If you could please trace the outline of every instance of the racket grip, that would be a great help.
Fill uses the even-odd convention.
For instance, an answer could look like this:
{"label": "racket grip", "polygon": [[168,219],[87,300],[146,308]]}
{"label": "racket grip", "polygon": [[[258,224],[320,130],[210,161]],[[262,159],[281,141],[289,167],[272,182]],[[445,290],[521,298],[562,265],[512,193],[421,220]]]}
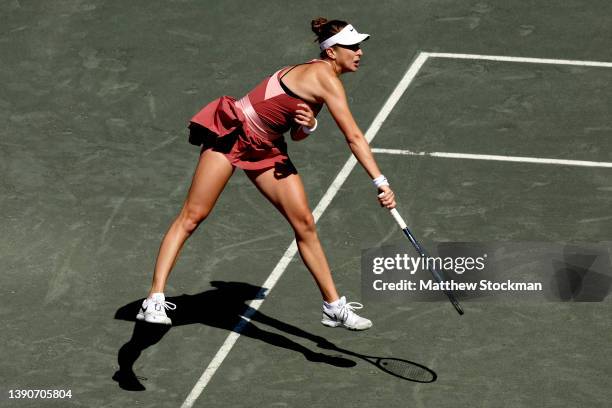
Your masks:
{"label": "racket grip", "polygon": [[407,225],[399,213],[396,209],[397,208],[394,208],[389,211],[402,230],[406,229],[407,227]]}
{"label": "racket grip", "polygon": [[[394,208],[389,211],[402,230],[408,227],[407,226],[407,225],[399,213],[396,209],[397,208]],[[381,193],[377,195],[379,196],[377,197],[381,197],[385,194]]]}

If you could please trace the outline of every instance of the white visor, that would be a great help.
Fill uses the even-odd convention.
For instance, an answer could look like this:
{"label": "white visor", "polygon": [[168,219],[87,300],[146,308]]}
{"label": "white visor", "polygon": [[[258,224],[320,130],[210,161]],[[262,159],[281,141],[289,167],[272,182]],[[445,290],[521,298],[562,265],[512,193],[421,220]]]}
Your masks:
{"label": "white visor", "polygon": [[320,45],[320,49],[324,50],[337,44],[342,45],[352,45],[360,43],[364,41],[369,38],[369,34],[362,34],[357,31],[352,25],[349,24],[340,31],[324,41]]}

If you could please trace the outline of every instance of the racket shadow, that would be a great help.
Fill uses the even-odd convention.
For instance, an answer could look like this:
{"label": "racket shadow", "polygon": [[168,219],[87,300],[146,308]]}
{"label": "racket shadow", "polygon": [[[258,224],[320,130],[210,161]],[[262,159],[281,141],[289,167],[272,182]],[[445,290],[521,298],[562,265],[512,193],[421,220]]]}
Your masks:
{"label": "racket shadow", "polygon": [[421,364],[411,361],[394,357],[382,357],[370,356],[357,353],[350,350],[339,347],[321,337],[321,342],[317,343],[319,347],[327,350],[331,350],[335,351],[358,358],[371,364],[382,371],[397,378],[408,381],[420,383],[431,383],[436,381],[437,375],[433,370]]}

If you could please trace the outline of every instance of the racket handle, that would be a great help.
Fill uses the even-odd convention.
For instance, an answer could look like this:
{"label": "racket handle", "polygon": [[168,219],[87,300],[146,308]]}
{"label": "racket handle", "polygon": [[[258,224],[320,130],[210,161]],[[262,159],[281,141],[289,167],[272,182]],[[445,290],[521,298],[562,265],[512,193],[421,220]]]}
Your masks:
{"label": "racket handle", "polygon": [[407,227],[407,225],[399,213],[396,209],[397,208],[394,208],[389,211],[402,230],[406,229]]}
{"label": "racket handle", "polygon": [[[397,208],[394,208],[389,211],[402,230],[406,229],[407,225],[399,213],[396,209]],[[377,197],[382,197],[385,193],[381,193],[377,195],[379,196]]]}

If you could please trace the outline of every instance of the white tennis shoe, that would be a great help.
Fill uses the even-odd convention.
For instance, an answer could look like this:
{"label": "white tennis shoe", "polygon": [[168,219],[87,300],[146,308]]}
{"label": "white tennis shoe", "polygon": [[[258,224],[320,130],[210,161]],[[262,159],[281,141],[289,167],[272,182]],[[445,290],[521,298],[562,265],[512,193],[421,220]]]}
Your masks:
{"label": "white tennis shoe", "polygon": [[372,322],[368,319],[362,317],[356,314],[353,310],[358,310],[363,308],[362,304],[355,302],[346,302],[346,298],[343,296],[338,300],[336,304],[329,304],[324,302],[322,310],[323,312],[323,316],[321,322],[324,326],[333,327],[343,326],[346,328],[352,330],[366,330],[372,326]]}
{"label": "white tennis shoe", "polygon": [[166,315],[166,310],[172,310],[176,309],[176,304],[166,301],[163,293],[154,293],[151,297],[144,300],[140,309],[136,317],[137,320],[159,324],[170,325],[172,324],[171,319]]}

